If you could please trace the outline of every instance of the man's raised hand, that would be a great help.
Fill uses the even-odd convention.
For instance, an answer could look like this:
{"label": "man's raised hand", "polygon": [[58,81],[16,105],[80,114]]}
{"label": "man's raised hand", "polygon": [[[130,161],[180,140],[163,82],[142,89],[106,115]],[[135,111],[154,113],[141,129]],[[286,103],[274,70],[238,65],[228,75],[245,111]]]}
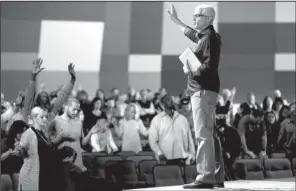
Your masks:
{"label": "man's raised hand", "polygon": [[72,79],[76,79],[76,73],[74,69],[75,65],[72,63],[71,62],[68,66],[68,70],[70,75],[71,75]]}
{"label": "man's raised hand", "polygon": [[172,21],[174,21],[178,19],[177,12],[173,4],[171,4],[171,6],[170,10],[167,10],[168,13]]}
{"label": "man's raised hand", "polygon": [[41,58],[37,58],[37,59],[33,61],[33,68],[32,73],[34,76],[38,75],[41,71],[45,69],[46,68],[42,67],[43,60]]}

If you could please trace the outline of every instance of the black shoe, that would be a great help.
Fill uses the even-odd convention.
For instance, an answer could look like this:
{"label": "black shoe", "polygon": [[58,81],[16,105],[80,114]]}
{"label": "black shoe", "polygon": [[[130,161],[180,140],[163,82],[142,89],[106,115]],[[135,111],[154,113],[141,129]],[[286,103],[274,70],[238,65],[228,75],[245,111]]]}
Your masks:
{"label": "black shoe", "polygon": [[213,184],[209,184],[197,182],[193,182],[195,183],[184,185],[183,188],[186,189],[199,189],[197,188],[202,189],[210,189],[214,188],[214,185]]}
{"label": "black shoe", "polygon": [[225,187],[224,183],[218,183],[214,185],[214,187],[219,188],[224,188]]}

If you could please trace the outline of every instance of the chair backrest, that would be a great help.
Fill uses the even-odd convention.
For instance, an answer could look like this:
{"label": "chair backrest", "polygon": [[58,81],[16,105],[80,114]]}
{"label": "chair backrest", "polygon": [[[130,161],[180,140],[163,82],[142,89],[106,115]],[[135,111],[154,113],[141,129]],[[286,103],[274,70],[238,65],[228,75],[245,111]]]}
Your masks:
{"label": "chair backrest", "polygon": [[144,181],[148,184],[152,186],[154,186],[155,185],[153,177],[153,170],[154,166],[158,165],[156,160],[144,160],[139,162],[139,180]]}
{"label": "chair backrest", "polygon": [[118,168],[117,169],[115,177],[117,182],[122,181],[138,181],[138,175],[136,169],[136,165],[134,161],[130,160],[125,160],[123,161],[119,161],[119,163],[117,165]]}
{"label": "chair backrest", "polygon": [[183,180],[180,166],[174,165],[156,165],[153,169],[153,174],[155,185],[156,186],[167,186],[180,185],[184,184],[184,182]]}
{"label": "chair backrest", "polygon": [[106,162],[111,161],[120,161],[123,159],[119,156],[105,156],[101,157],[97,157],[95,158],[95,162],[94,166],[96,170],[96,172],[95,176],[99,177],[100,178],[105,178],[105,170],[104,172]]}
{"label": "chair backrest", "polygon": [[292,168],[294,175],[295,177],[296,171],[296,158],[294,158],[291,160]]}
{"label": "chair backrest", "polygon": [[152,151],[141,151],[137,154],[140,156],[153,156],[155,159],[155,153]]}
{"label": "chair backrest", "polygon": [[270,158],[272,159],[268,159],[264,160],[264,174],[266,178],[284,178],[293,177],[293,174],[290,162],[288,159],[284,158]]}
{"label": "chair backrest", "polygon": [[286,154],[284,153],[272,153],[271,156],[271,158],[286,158]]}
{"label": "chair backrest", "polygon": [[249,180],[263,180],[264,178],[263,170],[263,166],[260,160],[256,159],[239,159],[234,162],[234,166],[235,170],[236,178],[240,179]]}
{"label": "chair backrest", "polygon": [[11,175],[5,174],[1,174],[1,177],[0,184],[1,182],[0,187],[0,191],[13,191],[13,185],[12,180],[10,176]]}
{"label": "chair backrest", "polygon": [[139,162],[145,160],[151,160],[155,159],[151,156],[129,156],[125,159],[127,160],[131,160],[135,162],[136,164],[137,169],[139,166]]}
{"label": "chair backrest", "polygon": [[119,160],[110,160],[106,162],[104,166],[104,169],[100,169],[105,172],[105,177],[104,177],[105,179],[110,181],[115,184],[116,182],[116,181],[115,177],[118,166]]}
{"label": "chair backrest", "polygon": [[196,165],[186,165],[184,168],[185,179],[185,183],[190,183],[194,182],[194,179],[195,181],[197,175],[198,175],[196,167]]}
{"label": "chair backrest", "polygon": [[121,156],[124,161],[128,156],[136,156],[137,154],[135,152],[131,151],[122,151],[118,153],[116,153],[116,155]]}

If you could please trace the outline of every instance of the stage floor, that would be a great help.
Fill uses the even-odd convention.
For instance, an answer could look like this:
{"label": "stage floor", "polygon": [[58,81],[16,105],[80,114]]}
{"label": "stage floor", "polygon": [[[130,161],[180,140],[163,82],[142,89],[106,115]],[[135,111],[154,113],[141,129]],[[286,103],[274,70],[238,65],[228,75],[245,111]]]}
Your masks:
{"label": "stage floor", "polygon": [[[199,189],[197,190],[204,191],[234,191],[259,191],[263,190],[268,191],[275,191],[273,190],[282,191],[295,191],[295,177],[291,178],[275,179],[255,180],[243,180],[229,181],[225,182],[225,188],[204,189]],[[184,190],[181,184],[177,186],[160,187],[156,187],[141,189],[134,189],[130,191],[133,191],[137,190],[140,191],[152,191],[173,190],[171,191]]]}

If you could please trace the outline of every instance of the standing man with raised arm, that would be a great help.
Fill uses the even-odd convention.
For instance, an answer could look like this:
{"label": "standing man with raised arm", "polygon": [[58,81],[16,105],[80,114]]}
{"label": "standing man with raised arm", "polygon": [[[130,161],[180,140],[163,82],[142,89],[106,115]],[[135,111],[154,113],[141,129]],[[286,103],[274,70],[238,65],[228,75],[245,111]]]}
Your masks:
{"label": "standing man with raised arm", "polygon": [[[198,145],[196,157],[197,169],[198,174],[194,183],[184,186],[185,189],[204,188],[224,187],[224,178],[225,174],[222,156],[222,151],[220,142],[214,133],[215,115],[215,107],[218,94],[220,90],[220,81],[218,71],[218,67],[220,58],[221,36],[214,30],[213,23],[216,14],[214,8],[207,5],[201,5],[196,7],[193,16],[193,21],[194,29],[186,25],[181,21],[179,19],[175,7],[171,4],[171,10],[167,10],[170,18],[181,30],[189,39],[196,43],[196,45],[193,51],[202,64],[196,71],[192,71],[188,73],[188,79],[187,90],[191,98],[192,109],[195,133],[195,137]],[[219,162],[219,167],[216,167],[216,161]],[[189,68],[183,70],[186,71],[190,71]]]}

